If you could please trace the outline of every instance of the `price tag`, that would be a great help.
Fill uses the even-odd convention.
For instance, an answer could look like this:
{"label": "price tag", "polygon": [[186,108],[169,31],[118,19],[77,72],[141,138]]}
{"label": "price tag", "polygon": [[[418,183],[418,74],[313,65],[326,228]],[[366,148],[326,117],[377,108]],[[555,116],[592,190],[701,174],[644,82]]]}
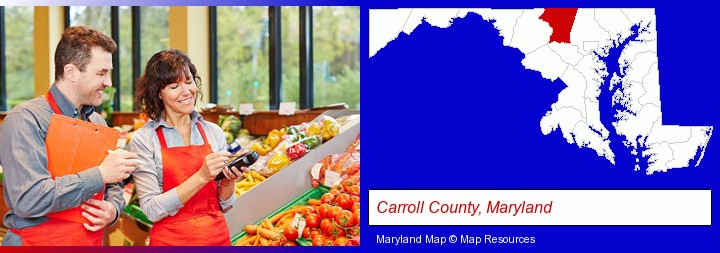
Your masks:
{"label": "price tag", "polygon": [[295,113],[295,102],[281,102],[280,104],[279,111],[279,115],[294,115]]}
{"label": "price tag", "polygon": [[326,170],[325,173],[325,178],[324,185],[331,187],[340,183],[340,180],[341,174],[337,172],[329,170]]}
{"label": "price tag", "polygon": [[320,171],[322,168],[323,164],[321,163],[317,163],[311,168],[310,172],[313,179],[319,180],[320,178]]}
{"label": "price tag", "polygon": [[253,112],[254,114],[254,108],[252,103],[243,103],[239,105],[239,114],[242,115],[251,115]]}
{"label": "price tag", "polygon": [[291,224],[291,226],[297,228],[297,230],[300,235],[299,237],[302,237],[302,234],[304,229],[306,225],[306,221],[302,214],[298,213],[297,212]]}

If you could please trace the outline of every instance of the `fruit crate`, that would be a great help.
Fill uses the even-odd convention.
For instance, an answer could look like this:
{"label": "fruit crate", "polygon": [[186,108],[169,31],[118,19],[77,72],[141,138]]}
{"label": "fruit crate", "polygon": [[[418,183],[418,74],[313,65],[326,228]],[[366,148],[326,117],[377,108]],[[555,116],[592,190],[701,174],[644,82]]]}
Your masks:
{"label": "fruit crate", "polygon": [[[307,191],[295,199],[281,207],[281,208],[266,216],[261,219],[254,224],[258,225],[266,219],[268,219],[295,206],[303,205],[307,205],[309,199],[319,199],[325,193],[329,192],[329,188],[325,186],[321,185],[320,187],[311,189]],[[299,231],[300,235],[296,241],[299,246],[311,246],[311,242],[302,238],[302,231]],[[246,235],[246,231],[242,231],[241,233],[230,239],[233,245],[239,240]],[[244,228],[246,224],[240,224]]]}

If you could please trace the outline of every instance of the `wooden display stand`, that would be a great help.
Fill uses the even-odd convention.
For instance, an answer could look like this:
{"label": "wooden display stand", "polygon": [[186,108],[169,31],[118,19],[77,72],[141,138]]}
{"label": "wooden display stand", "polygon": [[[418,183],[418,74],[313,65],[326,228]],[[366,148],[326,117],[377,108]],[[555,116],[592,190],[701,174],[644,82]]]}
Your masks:
{"label": "wooden display stand", "polygon": [[[258,136],[267,134],[273,129],[279,129],[283,127],[295,125],[305,122],[309,122],[327,110],[323,109],[313,109],[311,110],[299,110],[293,115],[279,115],[277,110],[269,111],[260,111],[256,112],[251,115],[246,115],[242,116],[235,112],[202,112],[201,114],[206,121],[217,123],[220,115],[233,115],[239,118],[242,122],[242,127],[248,130],[250,135]],[[139,112],[113,112],[112,126],[133,125],[133,118],[139,118]]]}

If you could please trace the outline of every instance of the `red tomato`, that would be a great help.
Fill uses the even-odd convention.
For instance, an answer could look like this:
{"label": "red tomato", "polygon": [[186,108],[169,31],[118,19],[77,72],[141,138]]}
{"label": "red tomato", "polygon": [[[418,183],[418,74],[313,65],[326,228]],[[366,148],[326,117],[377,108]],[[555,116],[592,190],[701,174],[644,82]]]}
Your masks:
{"label": "red tomato", "polygon": [[360,187],[357,185],[350,187],[347,191],[348,194],[355,196],[360,196]]}
{"label": "red tomato", "polygon": [[360,222],[360,214],[359,210],[357,211],[353,211],[353,216],[354,224],[358,224],[359,226]]}
{"label": "red tomato", "polygon": [[348,194],[344,193],[343,193],[336,196],[335,201],[338,205],[340,207],[343,209],[348,210],[350,210],[353,204],[352,200]]}
{"label": "red tomato", "polygon": [[302,234],[303,238],[307,239],[311,239],[310,235],[311,229],[309,227],[305,227]]}
{"label": "red tomato", "polygon": [[335,239],[328,238],[327,237],[323,243],[323,246],[333,246],[334,240]]}
{"label": "red tomato", "polygon": [[319,208],[318,209],[318,214],[320,218],[326,218],[328,214],[328,212],[331,206],[328,204],[321,204]]}
{"label": "red tomato", "polygon": [[310,235],[310,239],[315,239],[315,237],[320,236],[322,236],[322,231],[319,229],[315,228],[311,230]]}
{"label": "red tomato", "polygon": [[342,193],[342,188],[339,189],[334,187],[328,192],[336,196],[337,195],[341,193]]}
{"label": "red tomato", "polygon": [[349,192],[349,189],[355,185],[355,183],[351,180],[344,180],[341,184],[344,192]]}
{"label": "red tomato", "polygon": [[302,211],[304,216],[306,217],[310,215],[310,214],[314,214],[315,213],[315,209],[311,206],[307,206],[302,209],[304,211]]}
{"label": "red tomato", "polygon": [[355,212],[359,212],[360,208],[360,203],[354,203],[350,211]]}
{"label": "red tomato", "polygon": [[331,204],[334,200],[335,199],[335,195],[329,192],[324,194],[323,194],[320,200],[321,200],[321,203]]}
{"label": "red tomato", "polygon": [[353,202],[354,203],[360,203],[360,198],[359,196],[351,195],[351,199]]}
{"label": "red tomato", "polygon": [[284,229],[284,234],[285,238],[289,241],[295,241],[298,237],[298,233],[297,229],[291,226],[286,226]]}
{"label": "red tomato", "polygon": [[342,236],[335,239],[335,240],[333,244],[335,246],[348,246],[349,241],[347,237]]}
{"label": "red tomato", "polygon": [[343,210],[338,213],[338,214],[334,219],[335,223],[345,228],[351,227],[355,225],[356,224],[353,217],[353,213],[347,210]]}
{"label": "red tomato", "polygon": [[328,211],[327,216],[327,218],[334,219],[337,215],[337,214],[343,209],[337,206],[331,206]]}
{"label": "red tomato", "polygon": [[326,237],[322,235],[317,235],[319,236],[314,237],[312,241],[312,246],[323,246],[326,239]]}
{"label": "red tomato", "polygon": [[297,246],[297,243],[293,241],[289,241],[285,243],[284,246]]}
{"label": "red tomato", "polygon": [[306,224],[306,227],[313,228],[318,228],[320,224],[320,217],[316,214],[311,214],[307,216],[306,216],[305,220]]}
{"label": "red tomato", "polygon": [[338,226],[333,224],[331,230],[330,237],[334,239],[338,238],[339,237],[344,237],[346,234],[346,230]]}
{"label": "red tomato", "polygon": [[326,235],[331,235],[333,224],[331,219],[329,218],[323,218],[320,224],[321,231]]}

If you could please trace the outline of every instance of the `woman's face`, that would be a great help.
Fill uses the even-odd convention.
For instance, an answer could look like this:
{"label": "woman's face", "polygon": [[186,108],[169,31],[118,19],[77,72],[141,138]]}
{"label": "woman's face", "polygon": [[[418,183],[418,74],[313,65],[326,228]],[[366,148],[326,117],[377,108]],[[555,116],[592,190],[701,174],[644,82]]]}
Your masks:
{"label": "woman's face", "polygon": [[167,85],[161,91],[159,96],[163,102],[165,111],[166,113],[189,114],[194,110],[197,88],[196,84],[194,80],[194,76],[191,76],[191,78],[187,79],[183,77],[178,82]]}

